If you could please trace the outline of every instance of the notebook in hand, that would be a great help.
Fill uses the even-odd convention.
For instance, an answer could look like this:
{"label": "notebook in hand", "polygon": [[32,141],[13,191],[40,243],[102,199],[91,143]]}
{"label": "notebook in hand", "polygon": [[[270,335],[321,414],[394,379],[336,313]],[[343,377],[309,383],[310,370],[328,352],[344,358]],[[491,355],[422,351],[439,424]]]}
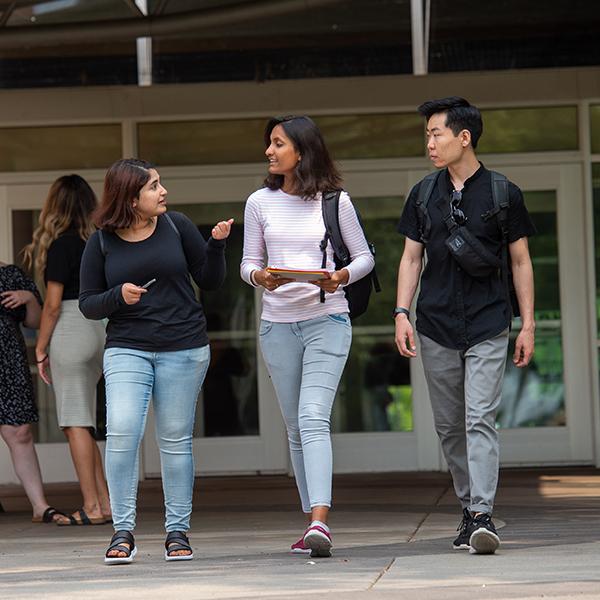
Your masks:
{"label": "notebook in hand", "polygon": [[267,272],[283,278],[293,279],[297,281],[313,281],[330,278],[330,274],[327,270],[321,269],[309,270],[285,268],[267,267]]}

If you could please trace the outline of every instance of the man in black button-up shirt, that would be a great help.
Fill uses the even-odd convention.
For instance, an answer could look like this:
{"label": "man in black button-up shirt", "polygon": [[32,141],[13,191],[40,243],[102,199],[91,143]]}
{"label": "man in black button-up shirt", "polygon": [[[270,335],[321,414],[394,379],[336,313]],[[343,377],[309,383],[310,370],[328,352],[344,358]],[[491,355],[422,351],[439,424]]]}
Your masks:
{"label": "man in black button-up shirt", "polygon": [[[501,395],[511,314],[506,285],[498,268],[488,276],[473,277],[459,265],[445,243],[451,226],[462,225],[495,257],[502,258],[503,236],[495,212],[491,174],[476,158],[475,149],[482,130],[480,111],[462,98],[452,97],[424,103],[418,110],[427,120],[427,149],[433,164],[441,169],[426,205],[427,227],[423,223],[425,218],[417,203],[424,200],[419,193],[423,180],[410,191],[397,231],[406,236],[405,247],[399,268],[397,306],[394,312],[397,346],[402,356],[416,357],[416,347],[408,310],[421,277],[421,287],[416,310],[420,348],[437,430],[453,479],[455,490],[463,509],[463,522],[454,548],[467,548],[476,553],[493,553],[500,543],[491,518],[498,477],[499,452],[495,418]],[[535,231],[518,187],[509,181],[506,229],[513,279],[523,325],[516,341],[513,362],[518,368],[529,364],[534,349],[533,274],[527,240]],[[427,263],[421,275],[425,248],[427,252]]]}

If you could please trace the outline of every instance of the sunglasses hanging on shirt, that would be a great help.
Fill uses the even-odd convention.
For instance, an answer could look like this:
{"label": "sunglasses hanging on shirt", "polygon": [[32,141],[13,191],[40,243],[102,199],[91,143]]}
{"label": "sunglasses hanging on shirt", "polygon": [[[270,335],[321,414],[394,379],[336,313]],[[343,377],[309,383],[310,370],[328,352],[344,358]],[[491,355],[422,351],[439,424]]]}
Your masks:
{"label": "sunglasses hanging on shirt", "polygon": [[450,199],[450,214],[458,226],[464,225],[468,220],[468,219],[464,213],[459,207],[462,200],[462,191],[453,190]]}

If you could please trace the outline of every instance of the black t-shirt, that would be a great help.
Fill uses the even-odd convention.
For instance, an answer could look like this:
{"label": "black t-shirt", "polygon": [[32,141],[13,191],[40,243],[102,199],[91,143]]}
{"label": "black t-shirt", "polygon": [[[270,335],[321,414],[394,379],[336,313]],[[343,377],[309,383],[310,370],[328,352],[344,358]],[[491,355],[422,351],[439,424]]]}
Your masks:
{"label": "black t-shirt", "polygon": [[51,281],[62,283],[64,287],[62,299],[67,300],[77,299],[79,294],[79,276],[81,259],[86,243],[79,235],[77,231],[68,230],[51,243],[47,253],[47,262],[44,277],[45,282]]}
{"label": "black t-shirt", "polygon": [[[501,277],[495,276],[485,279],[472,278],[460,268],[444,244],[449,233],[443,219],[450,213],[449,202],[453,187],[448,172],[444,171],[440,174],[427,206],[429,216],[431,220],[431,229],[426,247],[427,263],[421,277],[421,286],[417,304],[417,330],[445,347],[463,350],[501,333],[510,324],[510,310],[507,304],[506,291]],[[491,252],[501,257],[502,237],[496,217],[484,221],[481,216],[494,207],[492,195],[490,172],[483,165],[465,182],[460,206],[468,220],[466,226]],[[515,184],[509,182],[508,237],[509,243],[535,234],[535,228],[526,209],[521,191]],[[399,232],[412,240],[420,242],[418,210],[416,204],[420,182],[411,190],[397,228]]]}
{"label": "black t-shirt", "polygon": [[[86,245],[81,264],[81,286],[79,306],[83,314],[90,319],[108,319],[106,347],[122,347],[148,351],[172,351],[200,347],[207,344],[206,321],[202,307],[195,295],[190,279],[190,273],[200,289],[209,290],[219,288],[225,277],[225,240],[204,239],[194,224],[185,216],[176,212],[168,212],[179,233],[180,237],[163,214],[158,217],[155,231],[147,239],[137,242],[127,242],[116,234],[103,231],[105,255],[99,243],[99,231],[93,234]],[[137,304],[127,306],[121,294],[122,283],[142,285],[154,277],[155,281]]]}

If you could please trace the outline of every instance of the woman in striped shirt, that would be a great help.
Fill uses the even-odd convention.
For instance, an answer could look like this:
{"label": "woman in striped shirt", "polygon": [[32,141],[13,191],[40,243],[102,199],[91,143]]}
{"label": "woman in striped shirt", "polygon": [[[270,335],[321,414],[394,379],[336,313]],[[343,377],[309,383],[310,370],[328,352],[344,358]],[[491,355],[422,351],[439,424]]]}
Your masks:
{"label": "woman in striped shirt", "polygon": [[[287,429],[292,463],[303,511],[308,516],[308,527],[303,535],[291,548],[293,552],[311,552],[312,556],[330,556],[332,543],[327,521],[331,500],[332,458],[330,431],[330,416],[336,392],[349,352],[352,334],[348,306],[343,287],[368,275],[373,268],[374,262],[348,193],[341,192],[339,207],[340,230],[352,259],[347,267],[336,271],[331,246],[327,247],[326,269],[331,277],[319,281],[303,282],[270,274],[264,266],[309,270],[320,269],[323,255],[319,245],[325,234],[321,203],[322,193],[341,188],[341,178],[329,154],[320,132],[312,120],[304,115],[270,119],[265,131],[266,154],[269,164],[265,186],[248,197],[245,210],[244,249],[241,270],[241,278],[251,285],[264,287],[260,337],[261,349],[275,389]],[[325,302],[321,302],[321,289],[326,292]]]}

